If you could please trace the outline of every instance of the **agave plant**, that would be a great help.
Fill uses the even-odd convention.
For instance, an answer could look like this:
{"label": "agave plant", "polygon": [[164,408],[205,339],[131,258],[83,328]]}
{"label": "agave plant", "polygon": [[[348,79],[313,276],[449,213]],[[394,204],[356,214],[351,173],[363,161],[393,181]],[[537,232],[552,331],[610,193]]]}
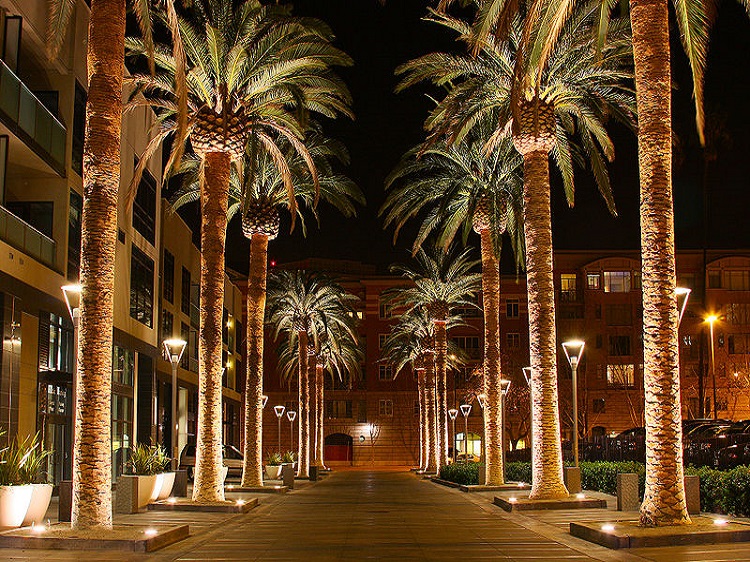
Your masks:
{"label": "agave plant", "polygon": [[137,444],[131,447],[130,456],[127,462],[127,466],[133,475],[152,475],[164,472],[169,470],[172,459],[168,456],[164,447],[160,444],[154,444],[150,445],[142,444]]}
{"label": "agave plant", "polygon": [[47,459],[53,452],[45,449],[40,439],[40,434],[38,433],[33,436],[28,436],[22,439],[18,437],[7,446],[0,450],[0,485],[20,485],[37,483],[41,480],[46,480],[46,475],[43,469]]}

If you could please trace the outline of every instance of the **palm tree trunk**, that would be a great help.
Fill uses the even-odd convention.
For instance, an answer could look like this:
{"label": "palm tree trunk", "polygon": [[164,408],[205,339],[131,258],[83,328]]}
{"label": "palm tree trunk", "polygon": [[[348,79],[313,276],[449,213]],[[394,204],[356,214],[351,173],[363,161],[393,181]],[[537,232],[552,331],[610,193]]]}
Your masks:
{"label": "palm tree trunk", "polygon": [[193,502],[225,501],[222,474],[222,339],[225,269],[225,248],[231,156],[225,152],[210,152],[205,155],[204,180],[201,189],[201,259],[199,361],[199,381],[198,428]]}
{"label": "palm tree trunk", "polygon": [[434,361],[432,356],[428,356],[425,361],[425,365],[426,369],[425,374],[426,384],[425,388],[426,404],[426,426],[428,449],[428,454],[426,471],[430,473],[437,473],[439,466],[438,461],[439,457],[438,446],[436,420],[436,411],[435,394],[436,386]]}
{"label": "palm tree trunk", "polygon": [[549,167],[548,152],[543,149],[524,153],[524,216],[526,252],[528,307],[533,396],[533,443],[532,458],[533,480],[532,489],[529,497],[533,499],[550,499],[566,497],[568,492],[563,482],[563,470],[558,399],[556,355],[556,336],[550,198]]}
{"label": "palm tree trunk", "polygon": [[76,529],[107,528],[112,527],[111,470],[111,394],[113,307],[118,191],[120,180],[120,153],[124,54],[125,0],[92,0],[91,7],[88,48],[89,87],[86,117],[84,156],[84,199],[82,219],[81,310],[79,330],[77,396],[74,431],[72,527]]}
{"label": "palm tree trunk", "polygon": [[502,402],[499,317],[500,289],[500,278],[499,261],[495,254],[491,232],[488,228],[480,231],[481,241],[483,309],[484,309],[484,371],[485,391],[487,395],[486,403],[485,440],[486,484],[493,486],[504,484],[504,473],[502,449],[502,440],[504,428],[503,412],[501,406]]}
{"label": "palm tree trunk", "polygon": [[437,391],[437,415],[436,417],[439,453],[438,460],[438,468],[447,465],[448,432],[447,423],[447,413],[446,409],[447,399],[446,393],[447,381],[447,337],[446,322],[439,321],[435,323],[435,349],[436,353],[435,360]]}
{"label": "palm tree trunk", "polygon": [[640,171],[644,370],[646,449],[646,488],[640,514],[641,524],[651,526],[690,524],[684,490],[680,390],[678,354],[678,314],[675,293],[676,282],[675,273],[674,226],[671,172],[671,87],[668,9],[666,0],[630,0],[639,127],[638,134]]}
{"label": "palm tree trunk", "polygon": [[299,367],[299,415],[298,413],[299,423],[298,468],[298,476],[305,477],[309,476],[310,451],[309,449],[310,419],[309,410],[310,404],[309,381],[309,376],[308,337],[306,331],[298,331]]}
{"label": "palm tree trunk", "polygon": [[242,487],[262,486],[262,428],[263,408],[262,403],[263,381],[264,320],[266,296],[268,235],[256,233],[251,237],[250,268],[248,279],[247,310],[247,374],[245,396],[245,441],[242,480]]}
{"label": "palm tree trunk", "polygon": [[419,470],[426,470],[429,453],[427,434],[426,394],[425,385],[425,371],[424,367],[416,367],[418,386],[419,416]]}
{"label": "palm tree trunk", "polygon": [[323,364],[316,365],[316,456],[316,465],[321,467],[325,466],[323,454],[324,454],[324,438],[323,423],[324,419],[323,415],[324,409],[324,373]]}

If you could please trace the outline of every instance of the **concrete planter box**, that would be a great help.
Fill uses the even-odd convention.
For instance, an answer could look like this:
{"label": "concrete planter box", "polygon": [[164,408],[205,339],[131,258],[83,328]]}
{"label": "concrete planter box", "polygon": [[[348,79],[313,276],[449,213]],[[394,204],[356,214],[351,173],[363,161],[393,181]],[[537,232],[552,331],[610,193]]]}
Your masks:
{"label": "concrete planter box", "polygon": [[266,479],[271,480],[276,480],[280,479],[283,465],[274,465],[276,466],[269,465],[265,465],[265,473]]}
{"label": "concrete planter box", "polygon": [[49,507],[53,490],[53,484],[32,484],[32,492],[30,504],[22,525],[27,526],[33,523],[40,523],[45,520],[45,516]]}
{"label": "concrete planter box", "polygon": [[20,527],[23,523],[29,508],[34,490],[32,485],[15,485],[11,486],[0,486],[0,527]]}
{"label": "concrete planter box", "polygon": [[151,497],[151,501],[156,501],[165,499],[171,496],[175,478],[175,472],[164,472],[156,475],[156,480]]}

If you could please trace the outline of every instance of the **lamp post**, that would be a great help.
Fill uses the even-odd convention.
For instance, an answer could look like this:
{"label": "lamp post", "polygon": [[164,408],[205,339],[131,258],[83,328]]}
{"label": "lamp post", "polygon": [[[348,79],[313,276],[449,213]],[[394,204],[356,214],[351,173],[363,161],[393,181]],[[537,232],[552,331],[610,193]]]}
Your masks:
{"label": "lamp post", "polygon": [[527,385],[529,389],[529,414],[528,437],[528,444],[527,446],[530,450],[532,445],[533,431],[533,407],[532,384],[532,366],[522,368],[523,375]]}
{"label": "lamp post", "polygon": [[691,292],[691,288],[680,287],[676,287],[675,292],[675,296],[677,300],[678,310],[679,308],[678,326],[680,324],[687,306]]}
{"label": "lamp post", "polygon": [[465,464],[468,464],[468,417],[470,413],[472,408],[471,404],[463,404],[459,406],[461,412],[464,417],[465,423],[464,441],[465,449]]}
{"label": "lamp post", "polygon": [[507,379],[500,379],[501,393],[501,418],[502,422],[501,427],[501,451],[503,463],[503,468],[505,467],[506,459],[506,446],[505,435],[506,419],[505,404],[506,398],[511,386],[511,381]]}
{"label": "lamp post", "polygon": [[263,395],[261,396],[262,402],[262,409],[264,409],[268,401],[269,397],[267,395]]}
{"label": "lamp post", "polygon": [[448,416],[452,423],[452,459],[455,464],[456,458],[456,438],[455,423],[458,413],[457,409],[453,408],[448,410]]}
{"label": "lamp post", "polygon": [[710,338],[710,350],[711,370],[713,393],[713,405],[714,419],[718,419],[718,416],[716,404],[717,392],[716,385],[715,362],[714,335],[714,323],[718,320],[718,316],[712,314],[707,317],[705,321],[709,324]]}
{"label": "lamp post", "polygon": [[172,466],[175,471],[178,465],[178,444],[179,424],[177,403],[178,379],[177,374],[180,361],[185,349],[187,342],[181,339],[168,339],[163,342],[165,357],[171,363],[172,377],[171,410],[171,419],[172,423],[171,430],[172,458]]}
{"label": "lamp post", "polygon": [[71,458],[71,472],[74,465],[72,461],[75,448],[74,443],[75,428],[77,415],[77,389],[78,367],[78,350],[79,334],[81,293],[82,287],[80,284],[69,284],[61,287],[66,305],[74,327],[73,334],[73,356],[71,410],[71,418],[72,424],[70,444]]}
{"label": "lamp post", "polygon": [[577,384],[577,369],[585,346],[585,342],[581,340],[569,340],[562,344],[564,350],[572,371],[572,389],[573,411],[573,450],[574,466],[579,467],[578,440],[578,407]]}
{"label": "lamp post", "polygon": [[297,415],[296,411],[289,410],[285,413],[290,423],[290,451],[294,451],[294,439],[293,434],[294,422]]}
{"label": "lamp post", "polygon": [[285,410],[285,406],[281,405],[276,405],[278,406],[274,406],[274,411],[277,417],[278,423],[278,449],[277,449],[279,456],[281,453],[281,419],[284,414]]}

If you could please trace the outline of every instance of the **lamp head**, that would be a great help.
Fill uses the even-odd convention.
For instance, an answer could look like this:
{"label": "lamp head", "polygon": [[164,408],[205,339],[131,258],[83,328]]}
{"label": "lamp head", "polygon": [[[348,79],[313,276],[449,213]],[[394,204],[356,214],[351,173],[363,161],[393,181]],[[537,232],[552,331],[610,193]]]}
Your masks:
{"label": "lamp head", "polygon": [[292,422],[296,419],[297,413],[298,412],[290,410],[286,412],[286,415],[289,421]]}
{"label": "lamp head", "polygon": [[452,421],[456,421],[454,420],[456,419],[458,414],[458,410],[454,408],[455,409],[449,409],[448,412],[449,419]]}
{"label": "lamp head", "polygon": [[569,340],[562,343],[567,359],[572,368],[576,368],[578,365],[584,350],[585,342],[581,340]]}
{"label": "lamp head", "polygon": [[511,381],[507,379],[501,379],[500,383],[501,389],[501,391],[503,395],[507,395],[511,386]]}
{"label": "lamp head", "polygon": [[188,342],[178,338],[164,340],[163,345],[166,358],[173,364],[178,364],[180,361]]}
{"label": "lamp head", "polygon": [[477,400],[479,404],[480,408],[485,409],[485,407],[487,403],[487,396],[485,393],[481,393],[476,395],[477,396]]}
{"label": "lamp head", "polygon": [[523,370],[522,371],[526,382],[530,387],[532,375],[532,367],[525,367],[521,369]]}
{"label": "lamp head", "polygon": [[677,302],[679,313],[678,321],[679,323],[682,319],[687,306],[691,292],[691,288],[681,287],[676,287],[675,291],[675,295]]}
{"label": "lamp head", "polygon": [[67,308],[72,319],[75,320],[79,313],[81,297],[82,287],[80,284],[69,284],[61,287]]}
{"label": "lamp head", "polygon": [[714,314],[710,314],[712,315],[707,316],[705,320],[709,325],[713,326],[714,323],[718,320],[718,316]]}
{"label": "lamp head", "polygon": [[266,395],[262,395],[261,398],[262,404],[262,408],[265,408],[266,405],[269,399],[270,398]]}
{"label": "lamp head", "polygon": [[282,405],[276,405],[278,406],[274,406],[274,410],[277,417],[277,418],[281,418],[284,414],[286,408]]}
{"label": "lamp head", "polygon": [[472,408],[472,404],[463,404],[461,405],[460,406],[460,410],[462,414],[464,417],[468,417],[470,413]]}

